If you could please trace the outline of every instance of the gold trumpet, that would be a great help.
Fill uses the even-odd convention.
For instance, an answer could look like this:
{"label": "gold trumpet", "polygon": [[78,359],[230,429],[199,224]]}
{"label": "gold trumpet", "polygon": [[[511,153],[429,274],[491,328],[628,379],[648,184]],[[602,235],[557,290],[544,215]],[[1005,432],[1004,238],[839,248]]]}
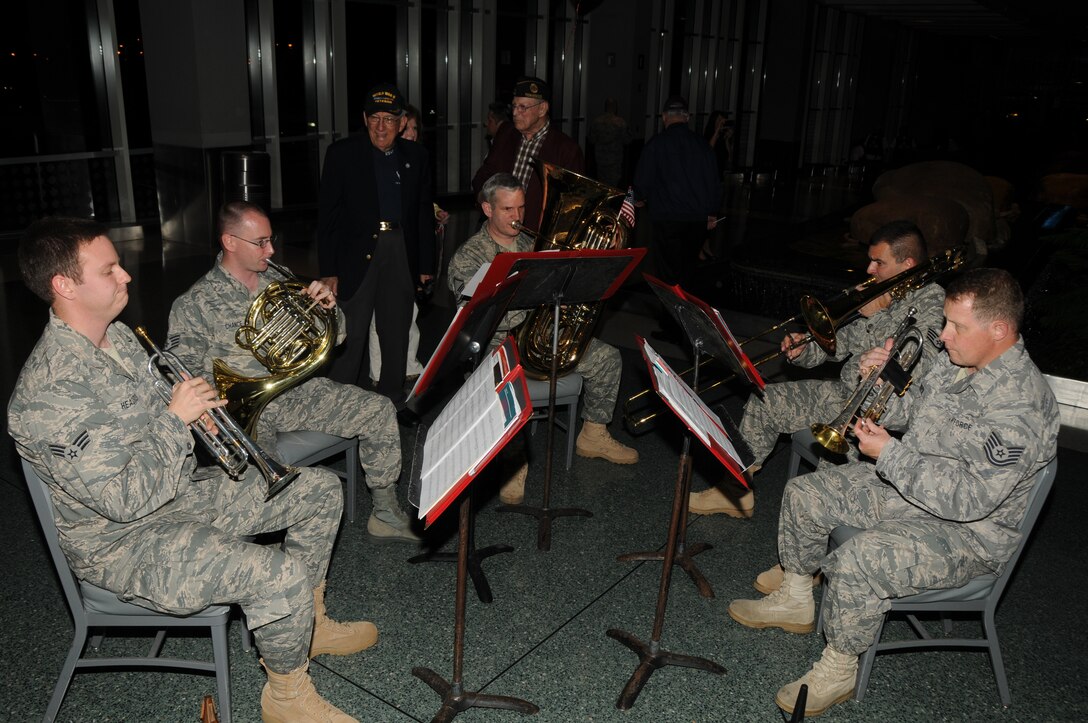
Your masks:
{"label": "gold trumpet", "polygon": [[[854,319],[858,310],[886,293],[898,300],[934,281],[941,276],[958,269],[967,261],[963,249],[950,249],[883,282],[877,282],[873,276],[859,285],[842,290],[825,303],[810,295],[803,295],[800,300],[801,312],[742,341],[741,347],[796,321],[804,321],[809,333],[785,349],[769,353],[753,361],[753,366],[759,366],[780,356],[786,352],[814,341],[830,355],[835,354],[837,329]],[[636,435],[648,431],[665,408],[651,387],[638,392],[627,399],[624,406],[624,422],[629,432]],[[731,374],[710,380],[696,391],[702,396],[715,392],[737,376]],[[703,379],[703,367],[717,360],[707,356],[700,363],[700,378]],[[681,378],[692,379],[693,367],[681,372]]]}
{"label": "gold trumpet", "polygon": [[[218,463],[232,478],[238,478],[250,463],[262,473],[267,485],[266,501],[278,494],[299,475],[299,468],[282,465],[272,458],[252,440],[230,414],[223,408],[213,408],[205,412],[218,429],[217,434],[200,418],[190,426],[198,440],[202,442]],[[168,404],[172,401],[173,385],[194,376],[175,354],[161,350],[151,339],[143,327],[137,326],[134,331],[147,346],[150,351],[147,367],[154,380],[154,385],[161,398]],[[160,368],[167,369],[169,377]]]}
{"label": "gold trumpet", "polygon": [[[893,392],[903,397],[913,380],[907,374],[921,356],[923,336],[915,324],[916,307],[910,307],[906,316],[893,335],[894,341],[890,356],[881,364],[870,367],[847,401],[841,413],[832,422],[812,424],[810,428],[817,442],[830,451],[839,454],[843,454],[850,448],[846,438],[857,420],[868,419],[877,422],[882,415]],[[881,378],[885,382],[866,408],[865,403]],[[899,367],[891,374],[893,361]]]}

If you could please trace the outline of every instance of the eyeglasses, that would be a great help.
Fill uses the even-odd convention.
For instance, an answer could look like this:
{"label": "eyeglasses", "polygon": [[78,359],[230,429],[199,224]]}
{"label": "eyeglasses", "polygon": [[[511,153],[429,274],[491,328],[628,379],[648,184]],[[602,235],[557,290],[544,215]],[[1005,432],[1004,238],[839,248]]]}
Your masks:
{"label": "eyeglasses", "polygon": [[227,232],[227,235],[262,249],[278,242],[279,238],[279,234],[273,233],[271,236],[254,240],[247,239]]}
{"label": "eyeglasses", "polygon": [[399,116],[381,115],[368,115],[366,120],[369,125],[378,126],[393,126],[400,122],[401,118]]}
{"label": "eyeglasses", "polygon": [[513,113],[526,113],[531,109],[543,103],[542,101],[536,103],[530,104],[513,104],[511,107]]}

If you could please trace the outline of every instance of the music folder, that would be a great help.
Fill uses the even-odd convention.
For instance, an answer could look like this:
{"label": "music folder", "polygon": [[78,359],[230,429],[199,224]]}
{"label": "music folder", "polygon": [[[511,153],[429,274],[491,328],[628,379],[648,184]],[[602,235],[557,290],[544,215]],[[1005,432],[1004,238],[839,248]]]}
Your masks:
{"label": "music folder", "polygon": [[666,308],[687,334],[692,343],[730,368],[738,377],[748,380],[761,392],[767,385],[728,327],[719,311],[700,299],[686,292],[678,285],[671,286],[648,274],[643,274],[644,278]]}
{"label": "music folder", "polygon": [[[649,369],[652,383],[655,390],[669,408],[676,414],[692,433],[726,468],[745,488],[749,486],[743,472],[754,462],[746,448],[743,453],[733,444],[721,418],[712,412],[697,394],[687,385],[680,378],[657,352],[640,336],[636,336],[636,340]],[[750,458],[744,459],[746,453]]]}
{"label": "music folder", "polygon": [[409,501],[420,509],[418,515],[429,527],[528,420],[532,411],[524,374],[513,338],[509,338],[488,354],[429,426],[417,428],[417,447],[410,486]]}

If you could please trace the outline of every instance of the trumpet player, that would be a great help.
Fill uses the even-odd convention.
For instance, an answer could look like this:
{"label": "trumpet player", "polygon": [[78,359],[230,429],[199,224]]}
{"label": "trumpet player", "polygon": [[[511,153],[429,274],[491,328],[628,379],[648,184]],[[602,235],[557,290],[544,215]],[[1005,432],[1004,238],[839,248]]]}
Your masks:
{"label": "trumpet player", "polygon": [[[801,380],[767,385],[762,396],[752,395],[746,404],[739,428],[742,437],[751,447],[755,460],[750,472],[757,472],[773,449],[780,434],[808,428],[811,423],[834,418],[858,383],[857,365],[848,361],[842,368],[839,380]],[[932,284],[894,300],[888,292],[859,308],[860,317],[836,331],[836,354],[832,357],[815,343],[790,348],[804,340],[801,334],[787,334],[780,344],[790,364],[811,369],[829,361],[840,361],[883,344],[891,335],[909,307],[914,306],[917,327],[927,336],[935,337],[941,328],[943,292],[939,286]],[[915,224],[908,221],[896,221],[879,228],[869,240],[867,272],[879,283],[927,261],[928,253],[924,236]],[[750,517],[754,511],[754,493],[731,486],[727,480],[721,488],[713,486],[704,491],[690,495],[688,511],[702,515],[723,514],[735,517]],[[915,370],[916,374],[924,373],[936,352],[931,344],[925,343]],[[759,583],[771,589],[776,585],[773,579]]]}
{"label": "trumpet player", "polygon": [[[190,425],[222,404],[210,383],[197,377],[176,383],[167,405],[160,397],[144,351],[130,328],[115,320],[127,304],[129,277],[102,225],[91,220],[55,218],[32,223],[19,244],[19,266],[27,287],[51,306],[48,323],[19,376],[8,410],[9,428],[20,454],[48,485],[64,554],[77,578],[115,593],[124,601],[162,612],[187,615],[213,604],[240,604],[255,637],[268,677],[260,701],[264,721],[354,721],[319,696],[308,674],[308,659],[318,652],[351,652],[373,643],[377,634],[371,623],[335,623],[324,617],[321,592],[343,507],[340,481],[330,472],[306,469],[282,492],[266,503],[266,482],[253,467],[235,481],[217,469],[196,469]],[[254,545],[248,536],[286,529],[283,547]]]}
{"label": "trumpet player", "polygon": [[[275,251],[275,240],[268,217],[260,207],[252,203],[235,201],[225,204],[218,213],[221,251],[213,268],[173,302],[169,319],[169,349],[189,367],[211,377],[213,358],[223,359],[230,367],[248,376],[260,377],[268,373],[258,360],[235,342],[235,332],[244,322],[252,301],[274,280],[284,280],[268,263]],[[354,386],[316,376],[288,390],[268,403],[258,420],[257,439],[267,447],[274,448],[276,432],[310,430],[358,440],[360,464],[372,496],[372,511],[367,523],[367,534],[376,540],[416,543],[421,539],[411,530],[410,520],[397,501],[396,486],[401,470],[400,442],[393,403],[386,397]],[[327,308],[335,308],[337,299],[329,286],[317,279],[304,292]],[[346,336],[342,312],[337,308],[339,343]]]}
{"label": "trumpet player", "polygon": [[[1018,528],[1027,508],[1027,494],[1038,471],[1056,455],[1059,420],[1056,401],[1045,379],[1029,357],[1018,332],[1023,312],[1023,296],[1013,277],[1001,269],[975,269],[949,283],[943,308],[946,322],[940,335],[945,350],[897,403],[908,420],[907,432],[897,441],[880,425],[864,418],[853,426],[862,454],[869,458],[795,477],[786,486],[779,518],[778,552],[785,571],[782,586],[762,599],[733,601],[728,608],[732,619],[752,628],[778,627],[797,634],[813,630],[814,608],[811,574],[820,567],[829,580],[823,624],[828,644],[810,672],[779,690],[775,702],[790,714],[802,683],[808,685],[806,717],[853,697],[859,654],[871,645],[891,599],[930,590],[957,587],[980,575],[1000,572],[1019,542]],[[826,555],[829,532],[841,524],[865,530],[831,553]],[[889,355],[885,348],[867,354],[867,363],[879,363]]]}
{"label": "trumpet player", "polygon": [[[520,230],[525,212],[525,194],[520,181],[511,173],[495,173],[484,183],[481,192],[481,205],[487,219],[478,232],[462,244],[451,258],[447,275],[450,289],[456,296],[483,264],[491,261],[500,253],[508,251],[527,252],[533,250],[533,241]],[[638,460],[638,452],[614,439],[607,429],[615,407],[622,369],[622,361],[617,349],[593,338],[575,369],[584,379],[583,427],[576,441],[576,451],[579,456],[604,459],[617,464],[635,464]],[[522,460],[500,491],[500,499],[507,504],[520,504],[523,499],[528,464]],[[510,311],[499,324],[499,335],[504,336],[527,316],[528,311]]]}

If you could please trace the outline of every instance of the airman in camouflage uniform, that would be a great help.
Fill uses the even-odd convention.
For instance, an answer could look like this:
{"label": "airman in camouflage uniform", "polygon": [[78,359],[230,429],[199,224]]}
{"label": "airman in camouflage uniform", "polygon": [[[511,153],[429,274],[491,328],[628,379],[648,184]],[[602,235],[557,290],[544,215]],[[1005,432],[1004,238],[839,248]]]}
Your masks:
{"label": "airman in camouflage uniform", "polygon": [[[283,278],[266,264],[274,252],[273,245],[255,246],[245,240],[271,238],[271,229],[264,211],[252,204],[236,202],[225,205],[220,213],[221,243],[223,248],[213,268],[175,301],[170,312],[168,348],[192,370],[198,370],[211,380],[213,359],[219,358],[245,377],[265,377],[269,371],[250,353],[236,344],[235,333],[242,324],[253,301],[272,282]],[[397,502],[395,486],[401,470],[400,440],[392,402],[386,397],[321,377],[313,378],[280,394],[268,404],[258,419],[257,439],[268,449],[275,449],[276,432],[310,430],[359,440],[359,460],[373,497],[373,509],[367,525],[368,534],[380,540],[420,541],[410,528],[410,521]],[[343,312],[337,307],[339,343],[345,336]],[[252,277],[253,289],[239,279]]]}
{"label": "airman in camouflage uniform", "polygon": [[[527,252],[533,250],[533,241],[510,224],[516,221],[520,224],[524,211],[524,193],[518,180],[510,174],[500,173],[491,177],[484,185],[481,195],[484,199],[482,206],[488,219],[477,233],[464,242],[451,258],[447,273],[449,287],[456,297],[484,263],[489,263],[500,253],[506,251]],[[605,426],[611,421],[617,398],[623,362],[617,349],[593,338],[575,369],[584,379],[584,403],[581,415],[585,423],[576,442],[576,451],[581,456],[602,458],[617,464],[632,464],[638,461],[638,452],[613,439]],[[503,338],[529,315],[527,310],[515,310],[507,313],[500,323],[493,345]],[[504,502],[517,499],[517,495],[507,488],[503,497]],[[516,473],[524,484],[524,467]]]}
{"label": "airman in camouflage uniform", "polygon": [[[372,623],[338,624],[324,617],[324,581],[342,510],[340,483],[330,472],[307,469],[274,499],[266,503],[267,483],[252,467],[237,481],[214,469],[197,469],[188,425],[220,404],[211,385],[201,378],[176,384],[168,405],[158,396],[146,354],[129,327],[113,321],[127,303],[128,277],[102,225],[83,219],[46,219],[31,226],[20,246],[20,266],[29,288],[52,305],[47,326],[21,372],[9,408],[9,428],[20,454],[47,484],[64,553],[76,577],[118,594],[122,600],[163,612],[185,615],[215,604],[239,604],[245,612],[270,678],[262,697],[262,713],[298,720],[352,720],[319,697],[307,673],[308,658],[320,652],[347,654],[373,645],[378,635]],[[283,547],[252,544],[248,536],[286,529]]]}
{"label": "airman in camouflage uniform", "polygon": [[[751,627],[779,627],[794,633],[813,629],[814,609],[810,575],[820,567],[829,580],[825,626],[828,648],[811,673],[779,691],[777,702],[790,713],[801,683],[809,684],[809,716],[852,696],[858,655],[871,645],[891,599],[930,590],[961,586],[978,575],[1000,572],[1019,542],[1028,494],[1039,471],[1055,456],[1060,423],[1056,402],[1043,376],[1031,361],[1017,333],[1024,302],[1015,281],[1004,271],[978,268],[950,284],[944,309],[948,321],[940,337],[947,349],[900,402],[909,425],[901,441],[890,437],[884,427],[864,421],[854,425],[862,453],[875,459],[826,468],[790,480],[781,507],[778,548],[785,573],[781,588],[761,600],[735,601],[729,607],[731,618]],[[826,553],[828,534],[841,524],[865,529],[831,554]],[[876,363],[888,356],[883,349],[867,353],[864,360]]]}
{"label": "airman in camouflage uniform", "polygon": [[[842,365],[839,380],[801,380],[766,385],[762,395],[752,394],[746,404],[739,428],[742,439],[750,446],[754,456],[753,472],[757,471],[772,451],[780,434],[806,429],[814,422],[829,422],[838,415],[859,382],[859,367],[854,361]],[[939,334],[943,321],[942,305],[945,293],[938,285],[931,284],[909,292],[900,299],[883,298],[860,309],[863,316],[836,331],[836,355],[830,355],[814,342],[787,353],[787,359],[798,367],[813,368],[829,361],[841,361],[882,345],[890,338],[913,306],[916,326],[927,340],[922,346],[921,356],[912,371],[915,377],[925,373],[938,351],[932,342]],[[877,230],[870,241],[868,271],[879,283],[928,260],[922,232],[910,222],[894,222]],[[689,511],[699,514],[723,513],[736,517],[750,517],[754,510],[754,493],[731,490],[727,484],[724,490],[714,487],[689,496]],[[783,349],[802,338],[800,334],[789,334],[782,342]],[[902,421],[889,414],[883,421],[900,430]]]}

